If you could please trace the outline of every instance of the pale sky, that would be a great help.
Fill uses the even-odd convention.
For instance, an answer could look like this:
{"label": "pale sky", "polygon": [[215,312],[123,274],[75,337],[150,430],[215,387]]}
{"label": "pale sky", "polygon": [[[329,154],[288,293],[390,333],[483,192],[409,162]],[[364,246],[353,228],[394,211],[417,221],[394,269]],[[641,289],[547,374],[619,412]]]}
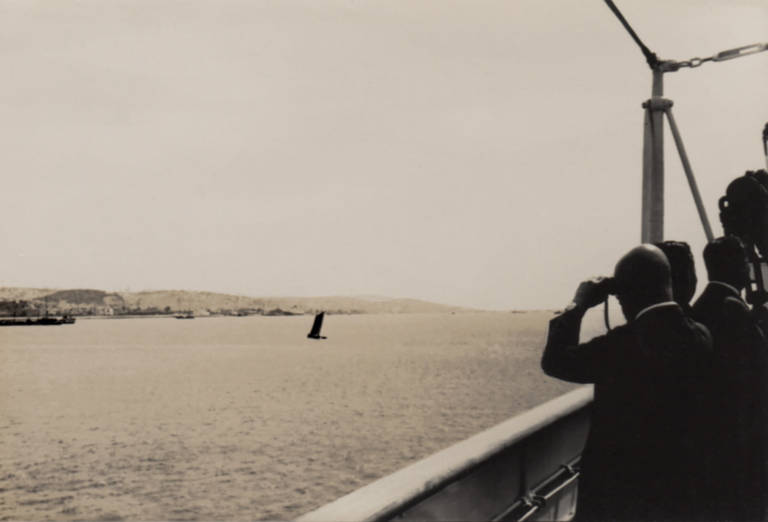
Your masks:
{"label": "pale sky", "polygon": [[[382,295],[493,309],[554,308],[567,304],[580,279],[610,271],[620,255],[639,242],[643,101],[650,96],[651,74],[639,50],[601,0],[475,0],[186,0],[182,1],[0,0],[0,165],[5,187],[0,196],[0,231],[4,247],[0,285],[118,290],[191,289],[259,296]],[[665,95],[670,99],[716,235],[721,233],[716,204],[729,181],[747,170],[764,167],[760,133],[768,118],[768,52],[665,75]],[[639,35],[661,58],[684,60],[768,40],[768,3],[763,0],[688,1],[615,0]],[[698,254],[706,242],[668,129],[666,239],[688,240]],[[697,265],[700,281],[707,278],[699,255]]]}

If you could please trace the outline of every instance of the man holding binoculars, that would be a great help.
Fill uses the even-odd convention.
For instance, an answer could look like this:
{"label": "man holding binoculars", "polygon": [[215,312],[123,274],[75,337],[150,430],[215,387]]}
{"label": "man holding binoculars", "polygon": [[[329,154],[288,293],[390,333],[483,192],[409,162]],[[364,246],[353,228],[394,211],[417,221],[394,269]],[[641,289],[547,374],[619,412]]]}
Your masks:
{"label": "man holding binoculars", "polygon": [[[613,278],[597,278],[580,283],[571,304],[550,322],[548,337],[542,360],[542,368],[548,375],[572,382],[594,383],[595,389],[590,432],[582,457],[577,520],[692,520],[703,517],[695,497],[706,474],[700,455],[706,444],[705,435],[698,429],[705,414],[700,376],[707,375],[711,364],[712,340],[706,328],[687,317],[673,299],[669,262],[656,246],[645,244],[632,249],[617,263]],[[585,343],[579,343],[581,320],[588,309],[604,301],[610,293],[617,296],[627,323]]]}

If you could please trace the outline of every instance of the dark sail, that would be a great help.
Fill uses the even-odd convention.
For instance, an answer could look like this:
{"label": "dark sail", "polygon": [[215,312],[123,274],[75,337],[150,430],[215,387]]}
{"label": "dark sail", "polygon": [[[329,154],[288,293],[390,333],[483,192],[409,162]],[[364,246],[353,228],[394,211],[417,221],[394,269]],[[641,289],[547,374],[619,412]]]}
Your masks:
{"label": "dark sail", "polygon": [[315,316],[313,325],[311,330],[307,337],[314,339],[326,339],[326,337],[319,335],[322,327],[325,312],[320,312]]}

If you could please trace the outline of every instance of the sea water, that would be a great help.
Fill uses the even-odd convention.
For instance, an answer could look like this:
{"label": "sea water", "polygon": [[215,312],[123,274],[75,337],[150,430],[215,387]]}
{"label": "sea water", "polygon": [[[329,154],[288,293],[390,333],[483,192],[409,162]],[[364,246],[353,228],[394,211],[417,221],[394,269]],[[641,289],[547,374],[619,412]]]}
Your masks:
{"label": "sea water", "polygon": [[484,313],[326,316],[323,341],[306,339],[314,317],[217,317],[180,321],[170,318],[122,319],[79,319],[75,325],[0,328],[0,519],[222,520],[290,519],[572,388],[542,374],[538,364],[551,312]]}

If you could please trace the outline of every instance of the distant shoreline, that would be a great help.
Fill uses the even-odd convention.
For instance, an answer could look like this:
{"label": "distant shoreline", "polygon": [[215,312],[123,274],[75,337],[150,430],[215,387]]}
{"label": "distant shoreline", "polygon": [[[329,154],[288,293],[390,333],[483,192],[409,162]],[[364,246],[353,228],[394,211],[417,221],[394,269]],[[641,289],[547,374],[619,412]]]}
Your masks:
{"label": "distant shoreline", "polygon": [[[130,314],[108,315],[78,315],[74,316],[77,320],[146,319],[176,319],[176,314]],[[325,315],[331,316],[385,315],[453,315],[457,312],[445,311],[394,312],[383,311],[366,313],[354,312],[330,312]],[[272,315],[268,314],[252,314],[240,316],[225,314],[212,314],[196,316],[193,319],[226,318],[240,319],[250,317],[267,317],[271,318],[292,317],[312,317],[313,313],[307,312],[305,313],[279,314]],[[549,310],[468,310],[459,312],[463,315],[482,314],[519,314],[540,313],[553,314],[557,311]],[[15,320],[22,323],[28,319],[37,320],[39,316],[26,316],[20,317],[0,316],[0,320]],[[60,316],[56,314],[51,317]]]}
{"label": "distant shoreline", "polygon": [[466,312],[480,310],[407,298],[393,298],[377,296],[275,297],[251,297],[240,295],[198,291],[176,290],[165,290],[134,292],[109,292],[97,289],[71,289],[59,290],[36,288],[0,287],[0,315],[18,317],[52,315],[125,317],[171,316],[177,314],[190,314],[195,316],[304,315],[313,314],[323,311],[329,314],[412,313]]}

